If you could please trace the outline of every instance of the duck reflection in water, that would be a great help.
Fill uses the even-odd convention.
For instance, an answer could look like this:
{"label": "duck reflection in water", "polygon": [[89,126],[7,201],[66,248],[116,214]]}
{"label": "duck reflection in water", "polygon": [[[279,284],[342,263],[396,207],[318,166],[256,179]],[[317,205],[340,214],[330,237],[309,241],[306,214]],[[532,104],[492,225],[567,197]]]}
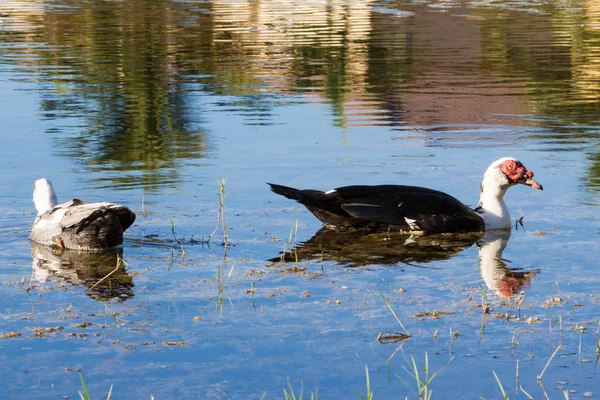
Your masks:
{"label": "duck reflection in water", "polygon": [[511,235],[510,231],[492,231],[485,234],[483,238],[477,241],[478,255],[480,272],[485,283],[488,288],[503,297],[510,297],[518,293],[529,286],[531,282],[531,278],[541,271],[537,269],[526,271],[521,268],[509,268],[506,264],[511,262],[503,258],[503,252],[507,245]]}
{"label": "duck reflection in water", "polygon": [[122,262],[116,270],[118,258],[122,258],[123,250],[117,249],[100,252],[81,252],[42,245],[34,242],[30,242],[32,249],[32,258],[33,278],[39,282],[51,281],[61,283],[66,282],[75,286],[84,286],[88,288],[87,294],[92,298],[101,301],[107,301],[111,300],[124,301],[134,296],[134,283],[132,278],[125,270],[125,266]]}
{"label": "duck reflection in water", "polygon": [[489,289],[504,297],[509,297],[530,285],[531,278],[537,274],[540,270],[524,271],[520,269],[507,267],[507,260],[502,259],[502,254],[510,238],[510,231],[456,234],[413,236],[395,233],[378,233],[368,234],[356,231],[338,231],[322,228],[310,239],[302,244],[296,249],[269,260],[270,262],[327,261],[350,267],[357,267],[377,264],[382,265],[402,264],[417,267],[427,268],[427,263],[448,259],[476,243],[479,251],[479,268],[484,281]]}
{"label": "duck reflection in water", "polygon": [[360,231],[351,230],[347,231],[337,231],[326,228],[322,228],[310,239],[291,252],[269,260],[273,262],[282,261],[318,260],[331,261],[337,264],[352,267],[357,267],[375,264],[387,265],[400,263],[415,266],[429,262],[448,259],[453,255],[471,246],[479,239],[483,237],[482,233],[449,234],[445,235],[426,235],[420,236],[395,233],[374,233],[366,234]]}

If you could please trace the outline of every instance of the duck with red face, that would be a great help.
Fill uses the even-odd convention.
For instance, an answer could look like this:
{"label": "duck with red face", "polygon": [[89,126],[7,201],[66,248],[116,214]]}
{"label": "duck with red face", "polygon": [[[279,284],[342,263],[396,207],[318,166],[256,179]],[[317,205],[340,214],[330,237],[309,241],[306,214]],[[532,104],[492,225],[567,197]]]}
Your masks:
{"label": "duck with red face", "polygon": [[533,179],[534,174],[515,158],[506,157],[495,161],[487,169],[482,179],[479,203],[475,209],[470,208],[451,196],[442,192],[421,187],[397,185],[360,186],[346,186],[324,192],[317,190],[300,190],[280,185],[270,184],[272,191],[301,203],[328,227],[338,229],[352,228],[356,229],[375,230],[397,229],[408,232],[439,233],[468,232],[510,229],[511,221],[504,199],[507,188],[521,184],[543,191],[542,186]]}

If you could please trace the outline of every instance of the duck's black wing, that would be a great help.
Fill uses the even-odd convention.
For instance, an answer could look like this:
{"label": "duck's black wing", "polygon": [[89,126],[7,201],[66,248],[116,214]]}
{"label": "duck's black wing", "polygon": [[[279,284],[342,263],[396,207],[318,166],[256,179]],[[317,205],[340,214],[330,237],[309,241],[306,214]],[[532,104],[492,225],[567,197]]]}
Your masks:
{"label": "duck's black wing", "polygon": [[335,189],[331,194],[342,201],[342,208],[353,217],[377,223],[400,227],[405,230],[416,230],[428,233],[453,232],[465,232],[482,231],[484,228],[483,219],[467,206],[448,194],[438,191],[421,187],[397,185],[381,185],[377,186],[348,186]]}
{"label": "duck's black wing", "polygon": [[270,185],[273,191],[286,197],[294,199],[303,204],[324,223],[329,226],[377,229],[399,229],[409,231],[422,231],[426,233],[484,231],[483,219],[472,210],[450,195],[434,190],[415,186],[389,185],[368,186],[362,185],[341,187],[327,192],[311,190],[299,190],[277,185]]}

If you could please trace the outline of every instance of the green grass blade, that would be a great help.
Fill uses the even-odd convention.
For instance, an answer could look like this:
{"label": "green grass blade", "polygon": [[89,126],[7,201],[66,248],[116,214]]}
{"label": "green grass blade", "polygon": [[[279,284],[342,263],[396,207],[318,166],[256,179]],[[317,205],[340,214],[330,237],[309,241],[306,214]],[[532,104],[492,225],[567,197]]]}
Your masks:
{"label": "green grass blade", "polygon": [[421,379],[420,378],[419,371],[415,361],[414,357],[411,357],[413,369],[414,376],[417,383],[418,393],[419,397],[420,396],[422,395],[423,387],[423,383]]}
{"label": "green grass blade", "polygon": [[372,396],[370,385],[370,379],[368,367],[369,366],[365,366],[366,376],[366,382],[367,396],[369,400],[373,397]]}
{"label": "green grass blade", "polygon": [[80,378],[82,386],[83,391],[83,395],[80,391],[79,394],[81,399],[84,400],[90,400],[90,396],[87,388],[82,374],[80,372]]}
{"label": "green grass blade", "polygon": [[[283,389],[284,395],[286,400],[292,400],[292,397],[288,393],[285,388]],[[293,396],[293,391],[292,394]]]}
{"label": "green grass blade", "polygon": [[[286,400],[296,400],[295,394],[291,382],[288,377],[287,381],[289,390],[289,394],[284,388],[284,394],[286,398]],[[300,394],[299,400],[302,400],[302,391]]]}
{"label": "green grass blade", "polygon": [[509,398],[504,389],[495,371],[492,371],[495,378],[503,396],[503,398],[504,400],[508,400]]}
{"label": "green grass blade", "polygon": [[368,367],[369,366],[365,365],[366,377],[366,391],[367,389],[366,397],[361,394],[357,391],[355,389],[355,393],[363,400],[372,400],[373,398],[373,393],[371,390],[370,383],[370,379]]}

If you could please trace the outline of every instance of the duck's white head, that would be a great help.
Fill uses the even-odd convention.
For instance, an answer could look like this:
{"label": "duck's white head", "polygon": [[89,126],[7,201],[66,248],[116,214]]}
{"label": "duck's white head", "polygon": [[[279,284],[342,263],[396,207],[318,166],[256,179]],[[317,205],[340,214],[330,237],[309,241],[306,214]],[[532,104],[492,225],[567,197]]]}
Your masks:
{"label": "duck's white head", "polygon": [[38,212],[38,216],[57,205],[57,197],[52,184],[50,181],[44,178],[41,178],[36,181],[34,185],[33,201]]}
{"label": "duck's white head", "polygon": [[515,158],[509,157],[504,157],[493,162],[486,171],[482,179],[481,188],[480,200],[475,211],[481,214],[485,224],[486,230],[507,229],[511,228],[511,222],[508,210],[504,202],[503,198],[508,188],[518,184],[522,184],[543,191],[543,187],[533,179],[534,174],[525,167],[520,161]]}
{"label": "duck's white head", "polygon": [[543,187],[533,179],[534,173],[526,168],[518,159],[510,157],[503,157],[493,162],[486,171],[483,177],[481,189],[481,193],[488,191],[492,193],[504,194],[508,188],[517,184],[523,184],[542,191]]}

